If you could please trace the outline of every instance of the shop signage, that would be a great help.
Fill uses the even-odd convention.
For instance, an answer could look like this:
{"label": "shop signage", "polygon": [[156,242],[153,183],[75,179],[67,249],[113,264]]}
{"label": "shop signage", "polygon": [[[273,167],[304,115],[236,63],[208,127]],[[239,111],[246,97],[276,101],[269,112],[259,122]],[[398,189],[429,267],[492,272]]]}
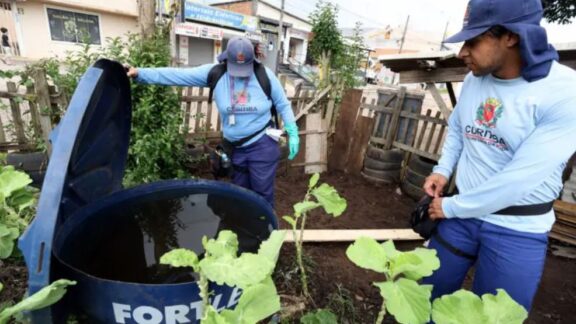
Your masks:
{"label": "shop signage", "polygon": [[175,34],[179,35],[211,39],[218,40],[222,40],[224,32],[221,28],[214,27],[192,23],[187,22],[185,23],[180,23],[176,25],[175,30]]}
{"label": "shop signage", "polygon": [[185,19],[210,23],[242,30],[251,31],[257,31],[259,19],[256,17],[233,12],[199,4],[190,0],[186,0],[184,14],[185,12]]}

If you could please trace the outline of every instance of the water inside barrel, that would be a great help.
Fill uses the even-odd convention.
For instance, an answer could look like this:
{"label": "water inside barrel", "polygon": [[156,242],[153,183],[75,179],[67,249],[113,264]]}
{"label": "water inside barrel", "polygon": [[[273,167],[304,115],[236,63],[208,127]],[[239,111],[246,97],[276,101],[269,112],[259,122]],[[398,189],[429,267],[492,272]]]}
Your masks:
{"label": "water inside barrel", "polygon": [[116,206],[104,214],[91,217],[67,239],[66,251],[61,254],[62,259],[71,266],[89,274],[103,279],[139,283],[154,283],[159,284],[189,282],[198,278],[189,268],[174,268],[159,264],[159,258],[165,253],[177,248],[193,249],[200,257],[204,251],[201,243],[203,235],[213,239],[219,231],[226,229],[233,231],[238,235],[240,252],[256,252],[261,242],[269,236],[270,225],[261,208],[241,200],[214,194],[193,194],[178,198],[147,201],[136,204],[128,203],[123,206]]}

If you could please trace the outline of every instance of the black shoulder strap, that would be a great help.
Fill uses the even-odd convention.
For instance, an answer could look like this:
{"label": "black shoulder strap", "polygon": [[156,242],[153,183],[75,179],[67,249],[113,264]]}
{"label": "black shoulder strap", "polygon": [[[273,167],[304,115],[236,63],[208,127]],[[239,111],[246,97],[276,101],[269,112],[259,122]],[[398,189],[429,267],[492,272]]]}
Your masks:
{"label": "black shoulder strap", "polygon": [[210,70],[208,76],[207,81],[209,88],[209,93],[208,102],[212,104],[213,92],[214,88],[215,88],[217,83],[227,70],[227,67],[225,62],[216,65]]}
{"label": "black shoulder strap", "polygon": [[[276,127],[279,127],[278,114],[275,106],[272,99],[271,94],[271,85],[270,80],[267,74],[265,66],[261,63],[256,61],[254,63],[254,72],[262,90],[263,90],[269,100],[272,101],[271,113],[274,119]],[[227,70],[227,66],[225,61],[221,63],[214,66],[209,72],[208,76],[207,81],[209,88],[209,93],[208,102],[212,104],[213,95],[213,91],[221,77],[225,74]]]}
{"label": "black shoulder strap", "polygon": [[272,102],[271,113],[273,117],[275,123],[275,127],[279,127],[278,114],[275,105],[271,96],[271,85],[270,80],[267,74],[265,66],[261,63],[255,60],[254,67],[254,71],[257,79],[262,89],[266,95],[268,99]]}

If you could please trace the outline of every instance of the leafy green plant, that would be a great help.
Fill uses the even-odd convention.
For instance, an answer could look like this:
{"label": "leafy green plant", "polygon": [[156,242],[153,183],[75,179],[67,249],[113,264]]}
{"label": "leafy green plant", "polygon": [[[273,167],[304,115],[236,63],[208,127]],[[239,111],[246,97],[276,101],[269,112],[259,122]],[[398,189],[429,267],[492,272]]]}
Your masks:
{"label": "leafy green plant", "polygon": [[[203,245],[205,249],[205,255],[201,260],[195,252],[185,249],[177,249],[169,252],[161,257],[160,262],[176,267],[191,267],[200,277],[198,282],[203,311],[201,323],[206,324],[248,324],[255,323],[277,312],[280,308],[280,300],[271,277],[286,233],[281,231],[273,231],[268,239],[262,243],[257,253],[243,253],[238,257],[238,242],[236,234],[226,230],[220,232],[216,240],[203,238]],[[209,302],[208,281],[223,285],[234,286],[244,290],[234,310],[223,310],[219,314]]]}
{"label": "leafy green plant", "polygon": [[36,200],[37,190],[27,186],[33,181],[26,173],[15,170],[13,166],[0,166],[0,259],[4,259],[10,257],[14,251],[15,241],[26,228],[34,215],[34,208]]}
{"label": "leafy green plant", "polygon": [[438,324],[483,324],[500,323],[521,324],[527,317],[527,312],[518,304],[502,289],[498,289],[496,295],[486,294],[481,298],[470,292],[462,289],[450,295],[440,297],[430,302],[432,285],[420,285],[417,281],[422,278],[429,276],[441,266],[434,249],[417,248],[413,251],[403,252],[396,250],[393,241],[388,241],[380,244],[372,238],[360,237],[347,249],[346,253],[349,259],[361,268],[372,270],[385,275],[387,281],[374,283],[380,290],[383,301],[376,323],[382,323],[387,311],[394,316],[398,323],[429,323],[431,314],[434,322]]}
{"label": "leafy green plant", "polygon": [[338,324],[338,320],[337,316],[330,311],[324,309],[320,309],[313,312],[311,312],[303,316],[300,320],[300,324]]}
{"label": "leafy green plant", "polygon": [[440,266],[435,250],[431,249],[419,248],[409,252],[403,252],[396,250],[394,243],[390,241],[380,244],[374,239],[366,237],[360,237],[347,249],[346,254],[351,261],[360,267],[385,274],[386,281],[373,283],[380,291],[383,301],[376,323],[382,323],[387,310],[400,323],[425,323],[429,321],[432,306],[430,301],[432,285],[418,285],[417,280],[430,275]]}
{"label": "leafy green plant", "polygon": [[[25,311],[33,311],[47,307],[59,301],[65,294],[68,286],[77,284],[75,283],[77,282],[64,279],[60,279],[45,287],[31,296],[25,298],[20,302],[14,305],[1,310],[0,311],[0,324],[7,324],[11,317],[15,317]],[[0,282],[0,292],[3,288],[3,286]]]}
{"label": "leafy green plant", "polygon": [[522,306],[517,303],[502,289],[497,289],[497,295],[488,294],[484,294],[481,298],[473,293],[466,290],[462,289],[450,295],[443,296],[434,300],[432,308],[432,318],[435,323],[442,324],[485,324],[498,323],[521,324],[528,317],[528,313]]}
{"label": "leafy green plant", "polygon": [[310,297],[308,288],[306,272],[303,261],[303,237],[307,216],[309,212],[317,208],[322,207],[326,213],[334,217],[340,216],[345,210],[347,206],[346,200],[341,197],[333,187],[325,183],[317,186],[320,176],[316,173],[310,179],[307,192],[303,201],[297,203],[293,206],[294,212],[294,216],[284,216],[283,219],[291,225],[296,249],[297,262],[300,269],[302,289],[305,297]]}

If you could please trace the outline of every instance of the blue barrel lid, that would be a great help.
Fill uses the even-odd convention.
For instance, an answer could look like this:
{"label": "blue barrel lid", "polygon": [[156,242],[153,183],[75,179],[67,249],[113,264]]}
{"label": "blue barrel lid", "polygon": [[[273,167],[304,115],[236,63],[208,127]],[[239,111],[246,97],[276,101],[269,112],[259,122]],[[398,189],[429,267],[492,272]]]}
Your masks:
{"label": "blue barrel lid", "polygon": [[50,283],[51,279],[50,275],[53,238],[59,227],[75,210],[97,199],[121,189],[129,143],[131,122],[131,100],[130,83],[122,64],[102,58],[86,71],[80,80],[63,119],[52,135],[52,150],[39,200],[36,218],[19,240],[19,246],[24,256],[29,272],[29,293],[34,293]]}

